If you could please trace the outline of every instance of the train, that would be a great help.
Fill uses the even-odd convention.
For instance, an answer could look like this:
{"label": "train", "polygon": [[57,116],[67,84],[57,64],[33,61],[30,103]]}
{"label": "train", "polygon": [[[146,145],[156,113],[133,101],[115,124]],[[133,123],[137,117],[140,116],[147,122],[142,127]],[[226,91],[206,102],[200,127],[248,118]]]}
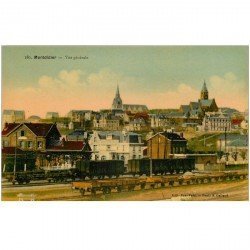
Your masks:
{"label": "train", "polygon": [[120,160],[102,160],[98,161],[84,160],[80,160],[76,161],[76,167],[68,169],[44,170],[43,169],[28,171],[19,171],[14,174],[9,172],[3,173],[2,176],[6,178],[14,184],[17,182],[19,184],[27,184],[31,181],[38,180],[46,180],[49,182],[65,182],[77,180],[85,180],[86,177],[90,179],[103,179],[106,177],[110,178],[114,177],[117,178],[121,176],[128,175],[138,176],[147,175],[156,175],[177,174],[181,172],[192,171],[195,169],[195,160],[191,158],[179,159],[152,159],[145,158],[141,159],[129,159],[127,169],[124,165],[124,161]]}

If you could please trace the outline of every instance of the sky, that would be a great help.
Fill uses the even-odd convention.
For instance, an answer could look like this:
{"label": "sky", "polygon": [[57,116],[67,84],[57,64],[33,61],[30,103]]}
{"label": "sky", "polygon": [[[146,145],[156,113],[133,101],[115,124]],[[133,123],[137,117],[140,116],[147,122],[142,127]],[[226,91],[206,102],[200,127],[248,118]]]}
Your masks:
{"label": "sky", "polygon": [[[110,108],[116,91],[117,84],[119,84],[121,98],[124,104],[146,104],[149,109],[162,108],[178,108],[182,104],[187,104],[191,101],[197,101],[200,96],[200,90],[205,79],[209,93],[209,98],[215,98],[218,107],[232,107],[244,112],[248,107],[248,46],[2,46],[2,110],[7,109],[25,110],[26,116],[37,115],[45,117],[46,112],[55,111],[64,117],[71,109],[87,109],[96,110]],[[34,59],[34,56],[56,56],[56,59]],[[27,59],[28,55],[33,59]]]}

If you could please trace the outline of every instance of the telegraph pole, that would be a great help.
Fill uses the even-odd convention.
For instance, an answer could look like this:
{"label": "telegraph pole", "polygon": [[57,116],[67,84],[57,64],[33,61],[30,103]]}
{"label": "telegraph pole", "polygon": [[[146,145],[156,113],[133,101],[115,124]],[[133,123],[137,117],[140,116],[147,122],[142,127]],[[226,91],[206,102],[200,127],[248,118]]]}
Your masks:
{"label": "telegraph pole", "polygon": [[152,163],[153,165],[152,160],[153,151],[152,153],[153,147],[153,140],[151,140],[151,146],[150,159],[150,177],[152,177]]}
{"label": "telegraph pole", "polygon": [[225,127],[225,151],[227,154],[227,127]]}
{"label": "telegraph pole", "polygon": [[17,150],[17,131],[16,133],[15,142],[16,140],[15,148],[14,163],[13,175],[14,175],[12,182],[14,184],[15,184],[16,170],[16,164],[17,152],[16,148]]}

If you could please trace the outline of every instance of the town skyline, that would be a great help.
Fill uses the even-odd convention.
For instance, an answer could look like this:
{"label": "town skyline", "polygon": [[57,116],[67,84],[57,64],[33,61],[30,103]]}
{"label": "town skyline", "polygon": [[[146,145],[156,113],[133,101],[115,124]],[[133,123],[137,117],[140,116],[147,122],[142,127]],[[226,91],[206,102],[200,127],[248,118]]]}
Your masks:
{"label": "town skyline", "polygon": [[[141,104],[147,105],[149,109],[177,109],[182,105],[198,99],[204,79],[209,90],[210,98],[215,98],[219,107],[227,107],[245,111],[248,107],[248,46],[186,46],[132,47],[118,47],[86,46],[66,47],[62,46],[50,47],[7,46],[3,48],[3,73],[2,96],[2,110],[7,109],[24,110],[27,117],[31,115],[45,116],[46,112],[54,111],[63,116],[72,109],[82,109],[91,110],[110,109],[115,95],[117,83],[119,85],[121,97],[124,103]],[[36,60],[24,59],[28,55],[71,55],[76,56],[88,57],[88,59]],[[14,52],[16,60],[12,61]]]}

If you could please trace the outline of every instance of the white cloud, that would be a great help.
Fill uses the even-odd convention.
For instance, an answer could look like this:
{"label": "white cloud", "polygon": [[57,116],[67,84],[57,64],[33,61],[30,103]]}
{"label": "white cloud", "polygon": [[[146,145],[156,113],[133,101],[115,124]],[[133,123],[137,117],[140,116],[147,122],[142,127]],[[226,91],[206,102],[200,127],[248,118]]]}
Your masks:
{"label": "white cloud", "polygon": [[[159,90],[150,92],[142,88],[143,84],[143,80],[132,77],[128,77],[110,70],[107,68],[95,73],[87,74],[80,70],[73,70],[69,71],[61,70],[55,78],[46,75],[42,76],[38,79],[38,84],[33,87],[21,88],[13,88],[11,89],[3,88],[3,108],[12,108],[28,110],[28,115],[36,114],[44,116],[47,111],[59,111],[61,115],[65,115],[70,109],[92,109],[97,110],[101,108],[109,108],[114,98],[117,83],[119,83],[121,96],[124,103],[131,103],[146,104],[150,108],[177,108],[182,104],[187,104],[191,101],[196,101],[199,99],[201,86],[197,88],[192,87],[186,83],[180,83],[175,90],[159,92]],[[247,84],[239,80],[233,73],[229,72],[223,76],[211,76],[207,84],[210,98],[215,98],[219,106],[225,106],[234,107],[243,110],[247,107],[248,95]],[[165,86],[169,86],[168,82]]]}
{"label": "white cloud", "polygon": [[218,105],[222,107],[222,106],[233,107],[242,111],[247,108],[248,104],[248,84],[242,80],[237,77],[236,75],[231,72],[227,72],[224,76],[219,76],[217,75],[211,76],[209,80],[210,86],[209,90],[210,98],[215,98],[217,102]]}

